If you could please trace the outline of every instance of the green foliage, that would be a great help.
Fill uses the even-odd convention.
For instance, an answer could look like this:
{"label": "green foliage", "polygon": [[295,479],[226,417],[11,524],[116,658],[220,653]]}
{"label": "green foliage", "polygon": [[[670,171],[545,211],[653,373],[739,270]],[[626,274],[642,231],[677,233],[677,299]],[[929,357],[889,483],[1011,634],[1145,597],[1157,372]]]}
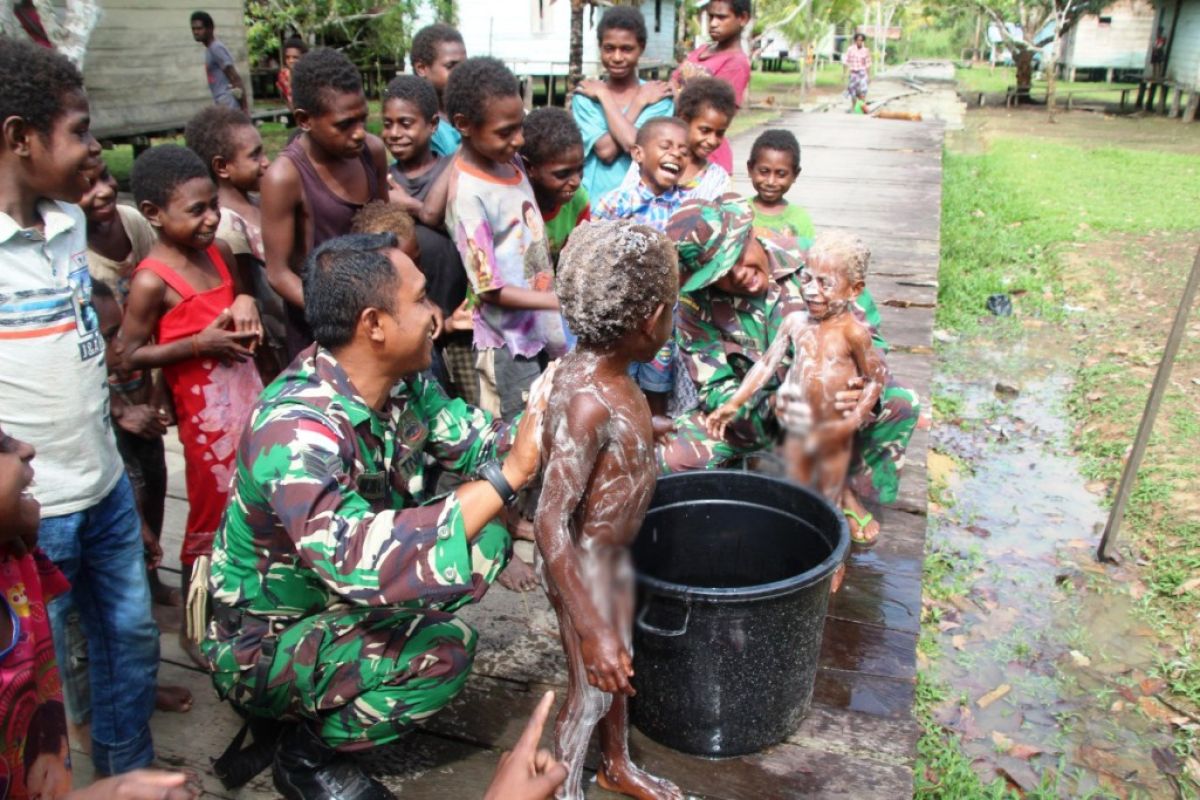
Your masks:
{"label": "green foliage", "polygon": [[[411,41],[412,25],[420,4],[426,0],[247,0],[245,15],[248,42],[252,60],[261,60],[271,55],[278,58],[280,42],[288,35],[295,34],[310,44],[336,47],[343,50],[356,62],[370,62],[376,60],[399,60],[407,50]],[[435,5],[435,14],[441,16],[448,2],[453,9],[452,0],[428,0]]]}
{"label": "green foliage", "polygon": [[1023,313],[1052,315],[1060,268],[1058,247],[1103,232],[1137,232],[1149,229],[1187,230],[1195,226],[1195,187],[1200,175],[1200,164],[1191,156],[1108,147],[1087,148],[1039,139],[999,138],[983,156],[947,153],[944,161],[942,255],[937,321],[941,327],[970,330],[983,312],[987,295],[1003,292],[1020,294]]}

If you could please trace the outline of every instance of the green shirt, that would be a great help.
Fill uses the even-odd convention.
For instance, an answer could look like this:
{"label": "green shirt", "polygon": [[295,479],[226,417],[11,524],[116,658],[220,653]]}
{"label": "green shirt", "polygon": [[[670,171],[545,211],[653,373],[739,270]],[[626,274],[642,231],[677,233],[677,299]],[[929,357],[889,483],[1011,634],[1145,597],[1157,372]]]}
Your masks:
{"label": "green shirt", "polygon": [[774,232],[789,234],[794,237],[801,250],[806,250],[811,246],[815,236],[815,230],[811,218],[806,210],[797,204],[789,203],[784,208],[782,213],[769,215],[754,207],[754,217],[753,226],[760,228],[765,228]]}
{"label": "green shirt", "polygon": [[548,216],[544,217],[544,229],[552,265],[557,266],[558,257],[570,234],[577,226],[590,219],[589,198],[586,189],[580,186],[570,200],[560,206]]}

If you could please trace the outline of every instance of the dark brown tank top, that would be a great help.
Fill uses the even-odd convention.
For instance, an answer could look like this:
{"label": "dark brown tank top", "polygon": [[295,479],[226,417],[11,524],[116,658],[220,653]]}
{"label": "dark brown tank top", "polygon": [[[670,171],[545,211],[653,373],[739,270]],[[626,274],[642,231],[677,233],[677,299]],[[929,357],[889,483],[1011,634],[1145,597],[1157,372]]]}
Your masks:
{"label": "dark brown tank top", "polygon": [[[289,158],[298,170],[309,214],[308,224],[309,252],[325,241],[351,232],[353,215],[365,204],[350,202],[336,195],[318,176],[297,135],[280,154]],[[289,305],[287,307],[287,346],[289,360],[314,340],[305,319],[303,310]],[[378,197],[378,176],[370,148],[365,145],[360,157],[367,179],[369,201]]]}

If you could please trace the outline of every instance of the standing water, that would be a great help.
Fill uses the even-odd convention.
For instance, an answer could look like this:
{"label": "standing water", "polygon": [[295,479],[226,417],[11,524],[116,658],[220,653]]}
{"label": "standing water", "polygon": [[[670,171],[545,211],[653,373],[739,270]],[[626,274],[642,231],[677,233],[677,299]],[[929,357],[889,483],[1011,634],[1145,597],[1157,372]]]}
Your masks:
{"label": "standing water", "polygon": [[1170,727],[1181,715],[1161,700],[1166,684],[1153,675],[1158,651],[1153,631],[1137,617],[1124,581],[1132,577],[1132,568],[1098,564],[1094,553],[1107,514],[1099,495],[1090,490],[1069,445],[1070,425],[1065,404],[1072,362],[1069,349],[1046,327],[1016,342],[994,341],[944,346],[939,353],[934,389],[937,417],[929,459],[930,503],[921,665],[926,676],[945,689],[944,700],[933,708],[933,719],[958,735],[974,769],[987,783],[1000,777],[1024,792],[1048,784],[1061,796],[1174,797],[1177,791],[1156,764],[1170,763]]}

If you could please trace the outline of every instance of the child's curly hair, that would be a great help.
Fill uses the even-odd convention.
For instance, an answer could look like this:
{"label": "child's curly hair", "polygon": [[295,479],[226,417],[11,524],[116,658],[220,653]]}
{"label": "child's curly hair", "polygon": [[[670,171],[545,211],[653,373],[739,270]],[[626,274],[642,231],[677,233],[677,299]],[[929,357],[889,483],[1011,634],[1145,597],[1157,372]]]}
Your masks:
{"label": "child's curly hair", "polygon": [[712,108],[732,120],[737,112],[736,98],[731,86],[722,80],[708,77],[690,79],[676,101],[675,115],[689,123],[702,113],[705,108]]}
{"label": "child's curly hair", "polygon": [[530,112],[525,119],[523,128],[524,142],[520,152],[528,164],[535,166],[547,162],[556,156],[561,157],[574,148],[583,149],[583,142],[581,134],[571,114],[564,109],[553,107],[544,107]]}
{"label": "child's curly hair", "polygon": [[675,248],[663,234],[629,220],[593,221],[574,230],[561,254],[556,289],[562,312],[571,330],[582,344],[596,346],[612,344],[647,320],[661,303],[669,314],[678,297],[678,269]]}
{"label": "child's curly hair", "polygon": [[469,58],[461,63],[452,71],[444,93],[445,111],[452,119],[460,113],[473,125],[480,125],[485,121],[487,101],[505,97],[520,97],[520,87],[517,79],[501,60],[485,56]]}
{"label": "child's curly hair", "polygon": [[851,283],[865,282],[871,253],[869,248],[863,240],[850,232],[838,230],[824,230],[817,234],[807,253],[807,259],[812,262],[817,260],[838,265]]}
{"label": "child's curly hair", "polygon": [[387,233],[394,234],[399,241],[404,242],[411,240],[415,234],[414,221],[411,215],[395,204],[380,200],[375,200],[368,203],[355,213],[352,222],[351,232],[368,234]]}
{"label": "child's curly hair", "polygon": [[213,164],[215,157],[220,156],[228,160],[233,159],[236,155],[233,136],[237,128],[245,126],[253,127],[253,122],[242,110],[214,104],[203,109],[190,119],[185,129],[184,135],[186,146],[198,155],[208,167],[212,176],[216,180]]}

